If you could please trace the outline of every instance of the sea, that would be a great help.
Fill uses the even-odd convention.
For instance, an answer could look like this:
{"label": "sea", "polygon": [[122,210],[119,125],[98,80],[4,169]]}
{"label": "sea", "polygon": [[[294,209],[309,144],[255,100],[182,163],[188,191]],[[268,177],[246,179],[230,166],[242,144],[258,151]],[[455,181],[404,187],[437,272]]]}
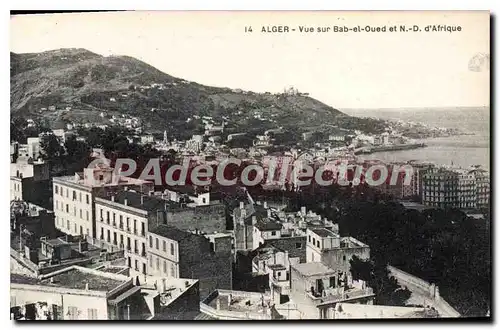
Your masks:
{"label": "sea", "polygon": [[456,167],[468,168],[472,166],[479,165],[486,170],[490,170],[490,107],[459,107],[455,108],[420,108],[398,109],[340,109],[346,114],[363,117],[373,117],[388,120],[398,120],[418,122],[437,127],[457,128],[464,132],[475,134],[437,138],[421,139],[428,147],[418,149],[383,152],[379,152],[367,155],[360,155],[358,159],[378,159],[386,162],[415,160],[432,162],[438,165],[450,165]]}

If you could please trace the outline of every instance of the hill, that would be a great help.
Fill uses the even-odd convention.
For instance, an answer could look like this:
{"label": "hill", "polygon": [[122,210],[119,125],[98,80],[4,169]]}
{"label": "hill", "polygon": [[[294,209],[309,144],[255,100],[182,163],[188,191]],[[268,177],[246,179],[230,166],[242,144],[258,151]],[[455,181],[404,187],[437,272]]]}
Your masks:
{"label": "hill", "polygon": [[322,125],[334,125],[355,119],[319,101],[301,93],[285,93],[277,94],[248,92],[234,89],[205,86],[168,75],[145,63],[129,56],[102,56],[83,49],[61,49],[39,53],[11,54],[11,114],[44,118],[50,123],[61,121],[84,122],[99,122],[113,115],[126,114],[140,118],[149,131],[161,131],[165,129],[175,135],[190,134],[200,130],[200,124],[192,116],[211,116],[215,121],[229,120],[228,130],[233,131],[259,131],[280,126],[287,128],[315,129]]}

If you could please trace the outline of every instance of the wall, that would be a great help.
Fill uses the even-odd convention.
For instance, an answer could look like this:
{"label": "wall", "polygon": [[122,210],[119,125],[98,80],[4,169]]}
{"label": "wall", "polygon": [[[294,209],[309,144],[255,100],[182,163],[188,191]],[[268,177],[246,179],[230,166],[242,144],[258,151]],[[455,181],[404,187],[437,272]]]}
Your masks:
{"label": "wall", "polygon": [[201,206],[176,210],[171,210],[167,211],[167,224],[182,230],[198,230],[206,233],[223,232],[226,230],[226,218],[224,205],[220,204],[213,204],[215,205]]}
{"label": "wall", "polygon": [[[10,292],[11,298],[11,304],[22,305],[26,303],[41,302],[45,302],[63,307],[63,319],[69,319],[68,311],[70,307],[77,307],[79,314],[77,319],[82,320],[88,319],[88,309],[92,308],[97,310],[97,319],[102,320],[107,320],[108,318],[107,301],[105,296],[96,296],[75,294],[68,290],[68,293],[62,293],[64,289],[55,290],[52,292],[38,290],[39,286],[25,285],[19,285],[11,284],[11,288]],[[40,287],[46,289],[46,287]]]}
{"label": "wall", "polygon": [[296,257],[300,258],[300,263],[306,262],[306,236],[294,236],[292,237],[282,237],[278,239],[274,239],[266,240],[266,245],[270,245],[275,247],[283,251],[289,251],[289,258],[296,258]]}
{"label": "wall", "polygon": [[162,307],[160,306],[155,313],[154,320],[192,320],[200,311],[200,304],[199,281],[192,285],[192,286],[173,301],[168,304],[168,306]]}
{"label": "wall", "polygon": [[348,248],[343,248],[328,250],[322,252],[321,260],[315,260],[323,262],[326,265],[336,270],[341,270],[344,272],[350,272],[350,260],[354,255],[363,260],[369,259],[370,255],[370,251],[369,247],[350,247]]}
{"label": "wall", "polygon": [[319,319],[319,311],[312,300],[306,295],[306,291],[309,290],[311,285],[309,285],[305,278],[292,267],[291,266],[290,275],[291,282],[290,289],[290,296],[293,301],[297,306],[304,319]]}
{"label": "wall", "polygon": [[418,294],[422,295],[431,300],[434,306],[442,317],[460,317],[460,314],[439,295],[439,288],[435,284],[431,284],[417,277],[403,271],[395,267],[389,265],[388,268],[389,273],[396,278],[396,279],[401,286],[405,286],[411,291]]}
{"label": "wall", "polygon": [[190,278],[199,279],[200,285],[200,297],[203,298],[211,292],[217,289],[232,289],[232,255],[231,250],[225,252],[223,251],[216,253],[211,251],[209,240],[204,237],[193,235],[179,242],[179,277],[184,278]]}

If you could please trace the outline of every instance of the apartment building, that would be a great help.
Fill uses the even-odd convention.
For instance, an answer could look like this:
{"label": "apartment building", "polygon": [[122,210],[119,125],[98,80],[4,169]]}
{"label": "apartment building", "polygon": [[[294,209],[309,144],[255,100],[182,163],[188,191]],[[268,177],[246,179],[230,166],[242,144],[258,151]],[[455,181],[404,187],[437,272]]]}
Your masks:
{"label": "apartment building", "polygon": [[157,276],[181,277],[198,279],[200,284],[200,297],[204,297],[216,289],[232,289],[232,250],[231,246],[232,238],[231,234],[217,233],[209,235],[201,235],[201,233],[184,231],[164,224],[150,229],[148,236],[147,254],[149,261],[148,273]]}
{"label": "apartment building", "polygon": [[87,237],[89,239],[96,238],[97,233],[95,210],[95,198],[98,196],[105,196],[110,195],[127,188],[134,189],[147,193],[155,188],[152,182],[125,177],[119,175],[114,172],[113,168],[105,167],[97,167],[95,168],[86,168],[83,173],[77,173],[73,176],[66,176],[53,178],[53,206],[55,215],[56,227],[63,232],[70,235],[79,235]]}
{"label": "apartment building", "polygon": [[422,194],[422,203],[427,206],[431,206],[443,208],[449,208],[472,209],[479,207],[486,207],[489,202],[490,183],[488,172],[480,169],[470,170],[440,167],[430,169],[423,175]]}

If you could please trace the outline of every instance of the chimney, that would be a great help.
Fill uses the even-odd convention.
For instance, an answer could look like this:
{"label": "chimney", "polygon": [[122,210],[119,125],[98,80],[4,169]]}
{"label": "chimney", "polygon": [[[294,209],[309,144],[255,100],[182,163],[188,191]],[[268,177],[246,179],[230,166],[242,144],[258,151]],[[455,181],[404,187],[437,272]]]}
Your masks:
{"label": "chimney", "polygon": [[252,217],[252,225],[256,225],[257,219],[255,215],[253,216]]}
{"label": "chimney", "polygon": [[306,214],[306,208],[307,207],[303,206],[301,208],[301,213],[304,217]]}
{"label": "chimney", "polygon": [[141,195],[141,205],[145,204],[144,203],[144,195]]}
{"label": "chimney", "polygon": [[240,202],[240,208],[241,210],[244,209],[244,202]]}
{"label": "chimney", "polygon": [[263,207],[266,209],[268,208],[267,201],[264,201]]}
{"label": "chimney", "polygon": [[125,197],[124,201],[124,205],[127,206],[128,205],[128,201]]}
{"label": "chimney", "polygon": [[85,285],[85,290],[88,291],[89,289],[89,285],[87,282]]}
{"label": "chimney", "polygon": [[113,195],[111,195],[111,201],[114,202],[115,200],[115,196]]}

